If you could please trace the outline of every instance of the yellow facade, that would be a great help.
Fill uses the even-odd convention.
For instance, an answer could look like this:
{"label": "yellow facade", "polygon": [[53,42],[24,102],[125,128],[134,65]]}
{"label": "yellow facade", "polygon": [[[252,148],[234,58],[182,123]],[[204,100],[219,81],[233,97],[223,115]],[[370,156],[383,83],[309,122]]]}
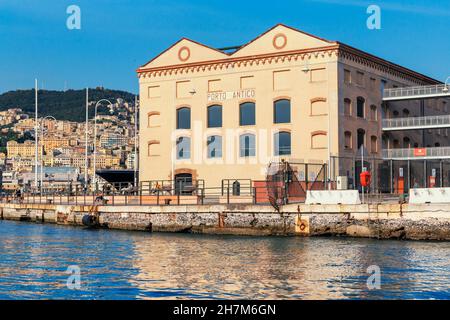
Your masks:
{"label": "yellow facade", "polygon": [[19,143],[15,141],[8,141],[7,144],[7,154],[9,158],[16,157],[34,157],[35,155],[35,143],[32,141],[27,140],[23,143]]}
{"label": "yellow facade", "polygon": [[[325,40],[283,25],[278,25],[231,54],[186,39],[181,40],[152,60],[138,69],[141,107],[140,116],[140,180],[171,180],[178,174],[191,174],[193,179],[204,179],[208,186],[220,186],[222,179],[242,179],[265,180],[267,166],[270,161],[284,159],[304,162],[327,163],[332,155],[353,156],[358,152],[357,130],[364,129],[364,146],[375,156],[381,156],[382,142],[381,126],[382,110],[382,87],[434,84],[435,80],[338,42]],[[208,122],[208,111],[211,106],[221,106],[222,122],[220,126],[211,128]],[[242,125],[240,115],[244,103],[254,104],[254,124]],[[288,101],[289,119],[277,124],[276,116],[280,101]],[[176,121],[182,109],[190,111],[190,128],[185,128]],[[290,145],[285,154],[280,154],[281,144],[280,132],[290,137]],[[208,142],[220,142],[212,158]],[[363,98],[363,115],[356,114],[357,102]],[[244,140],[245,135],[252,135],[253,139]],[[185,147],[181,153],[177,145]]]}
{"label": "yellow facade", "polygon": [[70,146],[70,140],[66,138],[58,138],[44,137],[41,142],[43,146],[45,152],[48,153],[52,151],[57,148],[66,147]]}

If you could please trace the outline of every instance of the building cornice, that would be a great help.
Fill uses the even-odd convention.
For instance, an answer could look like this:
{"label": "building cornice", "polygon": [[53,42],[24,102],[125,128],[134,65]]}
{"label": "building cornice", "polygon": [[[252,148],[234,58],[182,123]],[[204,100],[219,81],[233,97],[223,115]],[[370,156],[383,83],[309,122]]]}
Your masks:
{"label": "building cornice", "polygon": [[212,60],[193,63],[178,64],[151,68],[139,68],[137,71],[139,77],[155,77],[165,75],[200,72],[208,70],[220,70],[228,68],[243,67],[262,64],[269,64],[294,60],[295,61],[309,59],[312,57],[337,55],[338,51],[338,45],[334,45],[317,48],[305,49],[266,54],[262,54],[242,57],[233,57],[216,60]]}
{"label": "building cornice", "polygon": [[216,70],[221,70],[231,68],[247,67],[247,66],[271,64],[288,61],[308,60],[315,58],[328,56],[329,57],[335,56],[341,59],[345,59],[382,72],[421,85],[438,84],[442,82],[396,64],[370,54],[342,43],[337,42],[332,45],[321,47],[280,52],[239,57],[232,57],[216,60],[208,60],[199,62],[170,65],[150,68],[137,68],[138,78],[152,78],[176,74],[185,74]]}
{"label": "building cornice", "polygon": [[440,84],[441,82],[437,80],[391,62],[368,53],[342,43],[338,43],[339,47],[339,57],[352,61],[397,77],[413,82],[423,85],[434,84]]}

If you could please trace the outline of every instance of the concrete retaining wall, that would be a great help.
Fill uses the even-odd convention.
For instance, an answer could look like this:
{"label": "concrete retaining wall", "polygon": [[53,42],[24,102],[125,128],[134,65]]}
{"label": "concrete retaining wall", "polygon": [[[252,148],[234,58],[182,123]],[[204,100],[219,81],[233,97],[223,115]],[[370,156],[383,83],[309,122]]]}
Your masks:
{"label": "concrete retaining wall", "polygon": [[72,225],[82,225],[82,218],[85,214],[98,213],[101,226],[105,228],[159,232],[186,232],[212,234],[311,236],[335,235],[340,236],[365,237],[384,239],[450,240],[450,204],[428,204],[328,205],[285,205],[279,213],[269,206],[242,205],[166,206],[74,206],[33,204],[0,204],[0,218],[4,219]]}

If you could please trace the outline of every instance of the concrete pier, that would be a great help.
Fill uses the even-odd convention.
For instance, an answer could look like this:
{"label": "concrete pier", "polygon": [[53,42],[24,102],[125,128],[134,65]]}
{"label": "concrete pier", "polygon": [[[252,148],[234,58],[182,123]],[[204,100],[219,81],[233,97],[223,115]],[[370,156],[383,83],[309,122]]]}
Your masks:
{"label": "concrete pier", "polygon": [[0,204],[0,219],[82,226],[82,217],[87,214],[98,214],[100,226],[104,228],[153,232],[185,232],[209,234],[222,234],[268,236],[272,235],[293,236],[344,236],[386,239],[435,240],[450,240],[450,204],[404,204],[318,205],[295,204],[283,206],[278,213],[271,206],[251,205],[217,205],[149,206],[85,206],[42,204]]}

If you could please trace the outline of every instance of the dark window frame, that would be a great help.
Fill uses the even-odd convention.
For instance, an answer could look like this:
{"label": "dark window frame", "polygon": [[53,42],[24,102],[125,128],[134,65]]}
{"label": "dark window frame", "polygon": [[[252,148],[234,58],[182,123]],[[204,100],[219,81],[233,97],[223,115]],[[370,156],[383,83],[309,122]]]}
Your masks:
{"label": "dark window frame", "polygon": [[[211,135],[207,137],[207,158],[210,159],[222,158],[223,153],[222,152],[223,145],[222,136],[218,135]],[[210,149],[210,145],[215,142],[210,140],[211,138],[215,138],[213,139],[219,138],[220,142],[220,148],[218,148]],[[212,155],[212,151],[214,151],[214,155]]]}
{"label": "dark window frame", "polygon": [[[243,102],[239,104],[239,125],[242,126],[249,126],[256,125],[256,103],[254,102],[249,101],[247,102]],[[252,107],[252,113],[253,111],[252,119],[254,121],[248,121],[248,124],[246,121],[242,121],[244,120],[243,113],[244,109],[248,108],[251,107]]]}
{"label": "dark window frame", "polygon": [[[187,106],[183,107],[181,107],[176,110],[176,128],[179,129],[187,129],[187,130],[191,129],[191,108]],[[182,125],[182,119],[180,119],[180,115],[186,110],[190,113],[188,115],[189,117],[187,126]]]}
{"label": "dark window frame", "polygon": [[[289,99],[278,99],[273,102],[273,123],[277,124],[282,123],[291,123],[291,100]],[[281,104],[285,102],[289,103],[287,104],[288,109],[288,116],[284,115],[285,114],[281,112],[286,110],[282,110],[287,106],[285,106]],[[284,118],[288,118],[289,119],[284,119]]]}
{"label": "dark window frame", "polygon": [[[218,104],[214,104],[216,105],[211,105],[207,107],[207,127],[210,128],[221,128],[223,125],[223,109],[222,105]],[[220,119],[216,122],[220,122],[220,124],[212,124],[211,113],[215,110],[220,110]]]}
{"label": "dark window frame", "polygon": [[[291,155],[292,153],[292,136],[290,131],[279,131],[281,132],[276,132],[274,135],[274,155],[277,156]],[[282,135],[283,136],[289,137],[289,145],[287,146],[282,146],[280,143],[282,139]]]}
{"label": "dark window frame", "polygon": [[[252,133],[244,133],[240,135],[239,140],[239,155],[241,158],[254,157],[256,156],[256,135]],[[245,140],[248,136],[248,145],[247,147],[246,142]],[[253,138],[253,146],[251,142]]]}

